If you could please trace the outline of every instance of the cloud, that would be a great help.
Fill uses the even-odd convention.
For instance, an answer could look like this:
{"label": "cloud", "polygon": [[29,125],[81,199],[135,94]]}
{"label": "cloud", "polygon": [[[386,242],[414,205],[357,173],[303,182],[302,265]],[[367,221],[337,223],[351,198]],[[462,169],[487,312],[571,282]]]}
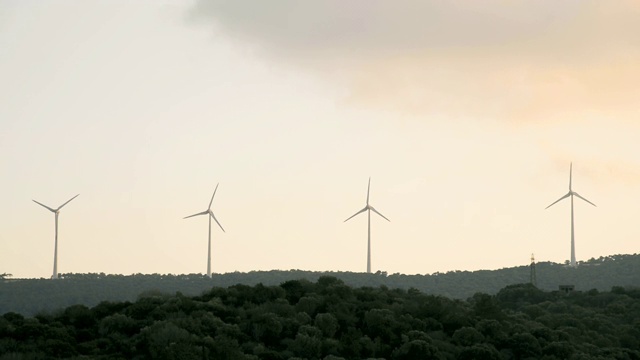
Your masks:
{"label": "cloud", "polygon": [[574,165],[574,171],[578,170],[582,176],[601,186],[607,186],[611,189],[619,189],[621,185],[636,187],[640,184],[640,161],[635,155],[637,151],[637,124],[626,123],[615,126],[613,122],[598,122],[593,120],[584,122],[578,126],[570,123],[565,124],[559,123],[539,130],[549,136],[545,138],[540,137],[539,147],[551,161],[547,164],[556,172],[567,172],[571,161]]}
{"label": "cloud", "polygon": [[382,107],[417,114],[443,113],[450,115],[499,118],[514,122],[536,122],[580,117],[586,113],[609,114],[624,117],[640,114],[640,69],[640,5],[635,1],[554,1],[548,0],[520,2],[503,0],[469,1],[405,0],[396,1],[370,0],[339,1],[333,0],[303,2],[292,0],[261,2],[242,0],[200,0],[193,10],[193,18],[202,21],[213,21],[220,31],[254,47],[259,54],[277,63],[298,66],[345,85],[349,90],[348,102],[373,107]]}
{"label": "cloud", "polygon": [[[385,55],[404,54],[411,51],[466,49],[487,50],[491,51],[497,47],[525,49],[543,40],[546,50],[563,50],[568,46],[574,49],[582,47],[585,42],[573,42],[582,37],[603,36],[602,31],[611,32],[609,21],[598,21],[606,9],[618,10],[613,15],[619,15],[621,5],[596,6],[579,1],[558,2],[547,0],[532,2],[517,2],[502,0],[491,0],[480,3],[472,1],[403,0],[392,2],[381,0],[356,0],[348,2],[337,0],[302,2],[294,0],[284,0],[258,3],[244,0],[230,1],[203,1],[199,2],[194,10],[194,18],[212,18],[232,35],[260,43],[273,50],[289,53],[339,53],[347,55]],[[627,25],[638,28],[631,17]],[[630,32],[624,37],[637,42]],[[629,2],[627,6],[638,7]]]}

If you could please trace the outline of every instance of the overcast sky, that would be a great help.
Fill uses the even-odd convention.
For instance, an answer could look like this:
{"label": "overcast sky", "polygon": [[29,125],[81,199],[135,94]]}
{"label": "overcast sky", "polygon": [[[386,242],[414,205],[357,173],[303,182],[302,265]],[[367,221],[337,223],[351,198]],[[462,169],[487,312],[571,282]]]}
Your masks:
{"label": "overcast sky", "polygon": [[570,256],[570,201],[543,209],[568,191],[569,163],[573,161],[573,187],[598,208],[575,199],[577,260],[622,253],[637,253],[640,236],[640,45],[640,7],[637,1],[505,1],[366,0],[281,1],[48,1],[0,0],[0,271],[19,277],[50,277],[53,265],[54,215],[30,200],[56,207],[79,193],[60,213],[59,272],[152,273],[202,273],[206,272],[207,218],[181,218],[205,210],[216,184],[220,183],[212,209],[227,232],[213,228],[212,268],[215,273],[279,269],[366,271],[366,215],[342,222],[365,205],[367,181],[371,175],[371,203],[392,222],[372,216],[372,269],[407,274],[500,268],[527,264],[532,252],[539,261],[565,262]]}

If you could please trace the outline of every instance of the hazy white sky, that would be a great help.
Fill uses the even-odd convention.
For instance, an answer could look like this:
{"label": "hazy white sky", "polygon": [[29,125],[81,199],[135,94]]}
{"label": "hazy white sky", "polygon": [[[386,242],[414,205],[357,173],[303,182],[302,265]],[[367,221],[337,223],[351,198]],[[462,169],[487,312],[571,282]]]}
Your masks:
{"label": "hazy white sky", "polygon": [[207,218],[181,219],[186,215],[205,210],[216,183],[221,183],[212,208],[227,232],[213,228],[213,272],[283,269],[366,271],[366,215],[342,222],[365,205],[367,178],[372,177],[371,203],[392,222],[372,218],[372,269],[410,274],[454,270],[492,269],[525,264],[533,251],[539,260],[561,262],[569,258],[569,201],[542,210],[567,192],[569,162],[574,161],[574,190],[598,205],[597,209],[576,199],[576,243],[578,260],[618,253],[638,252],[640,200],[640,6],[634,1],[513,2],[504,0],[443,2],[418,0],[296,1],[45,1],[0,0],[0,271],[19,277],[50,277],[53,264],[53,214],[33,203],[32,198],[53,207],[80,193],[60,214],[59,272],[154,273],[202,273],[206,271]]}

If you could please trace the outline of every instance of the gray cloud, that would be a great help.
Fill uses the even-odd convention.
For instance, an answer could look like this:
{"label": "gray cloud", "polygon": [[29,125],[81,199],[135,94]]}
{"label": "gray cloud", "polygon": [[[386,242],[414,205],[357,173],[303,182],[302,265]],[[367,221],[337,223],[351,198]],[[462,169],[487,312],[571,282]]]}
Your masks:
{"label": "gray cloud", "polygon": [[614,3],[574,1],[554,1],[518,2],[499,0],[476,2],[469,1],[403,0],[393,2],[382,0],[356,0],[347,2],[335,0],[301,2],[294,0],[259,2],[243,0],[228,1],[200,0],[192,11],[194,19],[212,19],[231,35],[255,42],[278,51],[291,52],[329,52],[339,51],[369,54],[432,50],[469,49],[493,51],[497,48],[529,48],[547,51],[558,50],[571,53],[580,48],[610,45],[610,35],[618,35],[616,42],[640,44],[635,32],[626,30],[640,30],[638,19],[638,6],[630,2],[619,1]]}
{"label": "gray cloud", "polygon": [[193,19],[212,22],[227,35],[252,45],[266,58],[283,64],[300,66],[312,71],[319,71],[324,78],[346,81],[351,92],[350,102],[417,113],[434,112],[507,118],[511,120],[539,120],[555,114],[580,111],[625,112],[634,111],[640,99],[640,75],[635,64],[640,63],[640,7],[635,1],[553,1],[549,0],[518,2],[504,0],[472,1],[402,0],[307,1],[285,0],[264,2],[246,1],[200,0],[192,10]]}

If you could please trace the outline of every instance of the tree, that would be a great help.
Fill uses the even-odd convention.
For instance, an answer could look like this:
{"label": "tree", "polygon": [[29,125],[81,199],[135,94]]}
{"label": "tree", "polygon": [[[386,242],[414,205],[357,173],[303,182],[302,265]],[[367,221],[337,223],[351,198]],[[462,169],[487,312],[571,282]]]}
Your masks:
{"label": "tree", "polygon": [[484,337],[479,331],[472,327],[462,327],[454,332],[452,339],[456,344],[464,346],[471,346],[480,343],[484,341]]}
{"label": "tree", "polygon": [[483,318],[490,319],[502,319],[504,315],[501,309],[494,296],[489,295],[484,293],[476,293],[470,300],[473,306],[473,310],[476,316]]}
{"label": "tree", "polygon": [[548,345],[543,349],[543,353],[546,355],[554,356],[559,359],[568,359],[572,356],[575,351],[574,347],[568,342],[562,341],[560,342],[553,342]]}
{"label": "tree", "polygon": [[475,344],[472,346],[466,347],[463,349],[458,357],[459,360],[497,360],[502,359],[500,354],[493,345],[487,344]]}
{"label": "tree", "polygon": [[188,332],[167,321],[160,321],[142,330],[141,334],[144,340],[149,356],[155,359],[165,359],[169,360],[178,359],[200,359],[202,351],[192,340]]}
{"label": "tree", "polygon": [[322,346],[321,331],[313,326],[305,325],[300,327],[300,329],[294,340],[289,347],[290,352],[291,351],[297,356],[310,359],[319,358],[321,354]]}
{"label": "tree", "polygon": [[400,347],[393,351],[392,356],[393,359],[402,360],[427,359],[443,359],[442,355],[439,353],[438,348],[424,340],[412,340],[400,346]]}
{"label": "tree", "polygon": [[513,335],[510,339],[510,346],[513,352],[517,359],[536,358],[541,354],[541,349],[538,340],[532,335],[528,333],[519,333]]}
{"label": "tree", "polygon": [[321,330],[324,337],[332,338],[337,331],[339,327],[337,319],[332,315],[328,313],[322,313],[316,315],[314,323],[317,328]]}
{"label": "tree", "polygon": [[266,344],[275,344],[279,342],[283,326],[279,317],[273,313],[264,313],[256,315],[257,316],[252,322],[252,327],[251,331],[254,338],[259,341],[262,341]]}
{"label": "tree", "polygon": [[379,337],[386,344],[392,344],[397,341],[398,335],[394,330],[396,320],[393,312],[387,309],[372,309],[365,314],[364,321],[366,332],[371,338],[375,338]]}

